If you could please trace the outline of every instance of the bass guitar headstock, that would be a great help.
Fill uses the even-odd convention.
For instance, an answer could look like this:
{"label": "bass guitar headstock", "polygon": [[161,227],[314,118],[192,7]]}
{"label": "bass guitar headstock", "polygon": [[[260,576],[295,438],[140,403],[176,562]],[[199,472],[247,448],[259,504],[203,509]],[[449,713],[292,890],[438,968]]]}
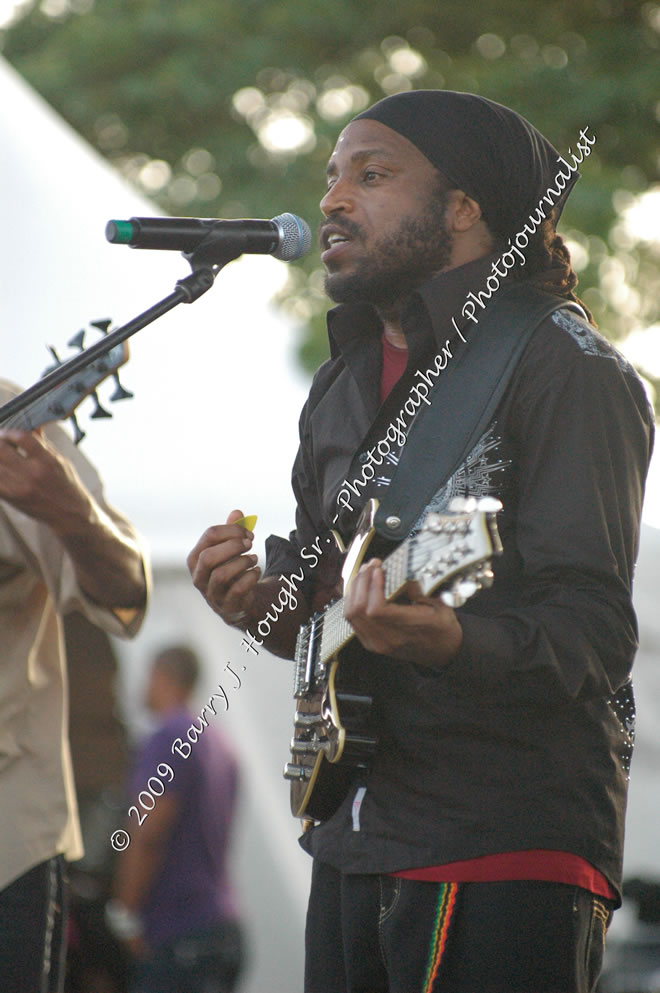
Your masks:
{"label": "bass guitar headstock", "polygon": [[[109,398],[111,403],[130,398],[134,395],[124,388],[119,379],[118,369],[129,360],[128,343],[124,342],[115,346],[103,355],[72,374],[41,397],[34,400],[18,412],[2,422],[2,426],[23,430],[33,430],[49,422],[69,419],[72,426],[74,443],[78,444],[85,435],[79,424],[75,413],[76,409],[87,396],[91,397],[95,407],[89,416],[93,419],[109,418],[113,416],[100,402],[97,391],[98,385],[111,376],[115,383],[114,390]],[[81,330],[67,342],[68,346],[83,352],[85,331]],[[48,346],[54,362],[42,373],[43,377],[64,364],[54,347]],[[107,334],[111,320],[90,322],[103,334]]]}

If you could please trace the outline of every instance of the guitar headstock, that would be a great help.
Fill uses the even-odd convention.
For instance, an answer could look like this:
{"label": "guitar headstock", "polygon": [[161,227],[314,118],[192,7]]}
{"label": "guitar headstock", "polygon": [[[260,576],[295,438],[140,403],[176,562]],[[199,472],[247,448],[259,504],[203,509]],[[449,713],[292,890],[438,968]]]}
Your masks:
{"label": "guitar headstock", "polygon": [[[113,347],[106,353],[72,374],[41,397],[32,401],[21,410],[3,422],[3,426],[24,430],[33,430],[49,422],[70,418],[76,445],[85,437],[73,412],[86,397],[91,396],[95,405],[90,417],[94,419],[108,418],[113,415],[101,405],[96,391],[99,385],[110,376],[115,380],[115,389],[109,399],[113,402],[132,397],[132,393],[125,389],[119,380],[118,369],[128,361],[129,354],[127,341]],[[48,346],[54,363],[43,371],[44,376],[63,364],[55,348]],[[80,330],[67,344],[83,352],[84,330]],[[111,322],[104,320],[91,323],[105,335]]]}
{"label": "guitar headstock", "polygon": [[497,528],[496,515],[502,506],[499,500],[486,497],[478,500],[474,498],[457,498],[450,503],[450,514],[429,513],[425,519],[421,529],[411,540],[409,575],[416,581],[424,595],[429,595],[442,586],[441,598],[448,605],[454,607],[460,606],[480,589],[492,584],[493,574],[490,568],[490,558],[503,552]]}

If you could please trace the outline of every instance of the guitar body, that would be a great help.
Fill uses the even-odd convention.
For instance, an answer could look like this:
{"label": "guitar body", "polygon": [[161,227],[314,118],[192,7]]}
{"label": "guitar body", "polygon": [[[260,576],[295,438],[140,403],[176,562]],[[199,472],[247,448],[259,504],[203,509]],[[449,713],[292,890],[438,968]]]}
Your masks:
{"label": "guitar body", "polygon": [[[296,689],[297,707],[294,719],[294,737],[291,743],[292,760],[284,773],[291,781],[291,808],[294,815],[324,820],[331,816],[342,801],[358,771],[366,767],[376,745],[376,737],[371,722],[372,698],[366,693],[360,691],[359,678],[350,662],[340,665],[340,651],[325,664],[316,666],[311,683],[306,685],[303,667],[307,664],[306,650],[309,646],[305,626],[300,633],[296,650]],[[344,592],[362,564],[374,533],[373,522],[378,503],[369,501],[358,523],[356,533],[347,551],[342,570]],[[343,552],[342,540],[335,533],[335,539]]]}
{"label": "guitar body", "polygon": [[342,663],[338,657],[328,667],[328,675],[317,680],[314,691],[298,698],[291,749],[292,761],[287,769],[296,768],[295,779],[291,775],[291,809],[294,816],[325,820],[332,816],[348,791],[357,773],[367,768],[376,746],[377,740],[371,717],[372,699],[368,693],[361,691],[350,662]]}
{"label": "guitar body", "polygon": [[[353,637],[353,629],[343,615],[343,597],[328,605],[299,630],[295,657],[294,690],[296,705],[290,763],[285,766],[284,775],[290,782],[291,809],[294,816],[321,821],[333,816],[358,773],[366,771],[377,744],[377,731],[372,713],[372,698],[361,683],[359,657],[347,648]],[[439,587],[451,585],[441,596],[450,606],[458,606],[479,589],[493,581],[488,559],[502,552],[494,516],[502,505],[491,499],[462,501],[452,515],[429,514],[419,534],[408,539],[383,561],[386,599],[396,599],[413,580],[426,596]],[[375,533],[373,523],[378,504],[374,499],[367,502],[346,555],[342,576],[345,591],[364,560],[369,544]]]}

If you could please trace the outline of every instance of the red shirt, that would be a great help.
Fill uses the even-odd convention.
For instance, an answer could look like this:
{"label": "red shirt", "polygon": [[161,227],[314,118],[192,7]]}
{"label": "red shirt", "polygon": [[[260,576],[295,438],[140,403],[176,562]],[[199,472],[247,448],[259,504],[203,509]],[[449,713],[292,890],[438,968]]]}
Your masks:
{"label": "red shirt", "polygon": [[382,365],[380,395],[380,402],[383,403],[396,383],[403,373],[406,367],[408,356],[408,349],[393,346],[383,334],[382,339]]}
{"label": "red shirt", "polygon": [[616,901],[616,894],[604,876],[583,858],[568,852],[539,849],[490,855],[441,865],[398,871],[390,875],[417,880],[443,882],[478,882],[524,880],[539,880],[577,885],[593,893]]}

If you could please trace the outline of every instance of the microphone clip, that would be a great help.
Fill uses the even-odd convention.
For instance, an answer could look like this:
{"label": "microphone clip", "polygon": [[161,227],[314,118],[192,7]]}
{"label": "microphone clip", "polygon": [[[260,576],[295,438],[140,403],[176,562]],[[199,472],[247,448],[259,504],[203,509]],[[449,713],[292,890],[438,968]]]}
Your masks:
{"label": "microphone clip", "polygon": [[225,265],[239,257],[243,252],[242,248],[229,244],[219,223],[216,228],[211,227],[208,233],[192,252],[181,252],[182,256],[188,261],[194,273],[203,269],[211,270],[215,276]]}

